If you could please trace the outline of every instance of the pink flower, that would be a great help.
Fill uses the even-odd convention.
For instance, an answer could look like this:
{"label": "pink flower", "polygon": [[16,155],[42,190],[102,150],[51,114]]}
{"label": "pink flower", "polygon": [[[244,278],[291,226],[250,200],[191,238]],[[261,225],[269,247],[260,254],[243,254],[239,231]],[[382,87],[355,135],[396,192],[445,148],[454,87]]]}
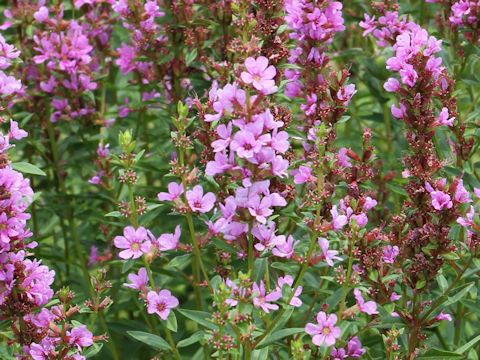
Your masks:
{"label": "pink flower", "polygon": [[350,157],[347,155],[348,149],[344,147],[340,149],[339,150],[338,155],[339,163],[341,166],[346,167],[352,167],[352,165],[350,161]]}
{"label": "pink flower", "polygon": [[438,120],[440,124],[445,125],[452,127],[455,119],[455,117],[453,117],[449,118],[449,113],[448,108],[444,107],[443,107]]}
{"label": "pink flower", "polygon": [[398,256],[399,252],[399,248],[398,246],[394,246],[388,245],[384,247],[383,248],[383,258],[382,258],[384,262],[392,264],[395,262],[395,258]]}
{"label": "pink flower", "polygon": [[333,263],[334,258],[336,260],[343,261],[343,259],[337,256],[336,256],[339,252],[335,250],[328,250],[329,248],[329,242],[326,238],[320,237],[319,236],[318,241],[318,242],[322,250],[322,254],[326,261],[328,265],[332,267],[334,266],[334,261]]}
{"label": "pink flower", "polygon": [[69,343],[77,345],[77,346],[80,351],[82,347],[87,347],[92,345],[93,343],[93,335],[86,327],[86,325],[81,325],[83,326],[73,328],[71,331],[67,331],[66,334],[68,338],[69,336]]}
{"label": "pink flower", "polygon": [[306,333],[310,335],[314,335],[312,341],[315,345],[320,346],[324,343],[328,347],[329,347],[335,344],[337,338],[341,336],[341,328],[334,325],[337,323],[337,317],[335,314],[331,314],[327,317],[326,313],[322,311],[318,313],[317,318],[318,326],[312,323],[308,323],[305,329]]}
{"label": "pink flower", "polygon": [[389,92],[395,92],[399,90],[400,86],[400,84],[398,80],[394,78],[389,78],[386,83],[385,81],[384,88],[384,89]]}
{"label": "pink flower", "polygon": [[391,296],[390,297],[390,301],[392,301],[392,302],[400,299],[402,296],[397,294],[396,292],[392,292]]}
{"label": "pink flower", "polygon": [[139,227],[136,231],[133,226],[128,226],[123,230],[124,236],[116,236],[114,239],[114,243],[116,247],[122,249],[126,249],[119,253],[119,257],[123,259],[128,259],[132,258],[135,259],[141,257],[144,253],[148,253],[151,247],[151,243],[147,236],[147,231],[144,227]]}
{"label": "pink flower", "polygon": [[455,200],[460,203],[471,202],[472,202],[471,197],[470,199],[470,194],[466,189],[463,184],[463,180],[461,178],[458,182],[455,193]]}
{"label": "pink flower", "polygon": [[292,257],[294,253],[294,249],[300,241],[293,242],[295,241],[291,235],[286,240],[284,235],[279,235],[270,243],[276,247],[272,249],[273,256],[274,255],[278,257],[290,258]]}
{"label": "pink flower", "polygon": [[309,181],[311,177],[312,169],[308,166],[301,165],[294,175],[294,183],[297,184],[301,184],[305,183]]}
{"label": "pink flower", "polygon": [[203,195],[203,189],[201,185],[196,185],[193,189],[186,192],[186,197],[189,205],[192,211],[197,211],[201,213],[205,213],[211,210],[214,206],[216,200],[215,195],[211,192],[206,193],[208,194]]}
{"label": "pink flower", "polygon": [[341,101],[344,106],[347,106],[349,103],[354,94],[358,92],[355,88],[355,84],[350,84],[346,86],[341,88],[337,93],[337,98]]}
{"label": "pink flower", "polygon": [[168,193],[164,192],[160,192],[157,196],[160,201],[173,201],[181,195],[184,191],[183,183],[178,184],[174,182],[170,182],[168,186]]}
{"label": "pink flower", "polygon": [[10,139],[20,140],[21,139],[27,136],[28,136],[28,134],[25,130],[19,129],[18,123],[15,121],[11,119],[10,120],[10,131],[9,135]]}
{"label": "pink flower", "polygon": [[418,74],[417,73],[414,69],[413,65],[409,64],[404,64],[403,68],[400,71],[400,75],[404,84],[409,86],[412,87],[414,86],[418,78]]}
{"label": "pink flower", "polygon": [[170,313],[170,309],[177,307],[179,303],[178,299],[174,296],[173,296],[169,290],[162,290],[158,293],[154,291],[148,292],[147,297],[147,301],[148,305],[147,312],[151,314],[155,313],[159,315],[161,319],[166,320]]}
{"label": "pink flower", "polygon": [[361,358],[362,355],[366,353],[366,350],[362,348],[362,345],[359,339],[355,336],[348,342],[347,346],[348,352],[348,356],[351,358]]}
{"label": "pink flower", "polygon": [[357,301],[360,311],[364,312],[370,315],[377,314],[378,314],[377,308],[377,304],[373,301],[371,301],[365,302],[364,298],[363,298],[360,290],[358,289],[354,289],[354,295]]}
{"label": "pink flower", "polygon": [[400,103],[398,108],[395,104],[392,104],[391,109],[392,114],[397,118],[403,119],[405,117],[406,113],[406,107],[401,103]]}
{"label": "pink flower", "polygon": [[342,229],[344,225],[346,225],[348,221],[347,216],[343,215],[338,215],[337,205],[334,205],[331,210],[330,212],[332,216],[333,221],[332,225],[333,225],[334,230],[340,230]]}
{"label": "pink flower", "polygon": [[269,303],[275,301],[281,298],[282,294],[276,291],[272,291],[270,294],[266,295],[266,291],[265,286],[263,280],[262,280],[259,287],[256,282],[253,285],[253,290],[254,294],[253,303],[256,308],[260,307],[264,312],[269,313],[269,310],[278,310],[278,305]]}
{"label": "pink flower", "polygon": [[33,15],[36,20],[40,22],[44,22],[47,20],[48,20],[49,15],[49,11],[47,7],[43,6],[41,6]]}
{"label": "pink flower", "polygon": [[179,241],[181,234],[181,230],[180,225],[177,225],[174,234],[162,234],[157,240],[157,245],[160,251],[164,251],[173,250],[177,248],[179,243]]}
{"label": "pink flower", "polygon": [[440,211],[441,210],[446,207],[448,209],[452,208],[453,207],[453,203],[451,200],[450,195],[447,194],[441,191],[434,191],[430,192],[432,199],[432,205],[435,209]]}
{"label": "pink flower", "polygon": [[443,320],[452,321],[452,319],[451,315],[443,313],[442,311],[436,318],[436,320]]}
{"label": "pink flower", "polygon": [[[276,290],[280,292],[280,294],[282,294],[282,290],[285,285],[289,286],[291,289],[293,286],[294,281],[292,276],[290,275],[286,275],[286,276],[278,278],[278,286]],[[302,286],[298,286],[289,304],[296,307],[300,307],[302,304],[302,302],[298,296],[300,296],[303,290]]]}
{"label": "pink flower", "polygon": [[466,218],[463,217],[459,217],[457,218],[457,222],[461,225],[465,227],[471,226],[474,224],[473,217],[475,213],[474,207],[472,206],[470,206],[470,210],[468,214],[467,212]]}
{"label": "pink flower", "polygon": [[140,290],[145,287],[148,283],[149,282],[149,278],[146,269],[143,267],[139,269],[138,275],[132,273],[128,275],[128,280],[132,283],[124,283],[123,285],[130,288],[138,290]]}
{"label": "pink flower", "polygon": [[246,59],[245,64],[247,72],[241,72],[241,78],[244,83],[253,85],[255,89],[270,94],[276,91],[275,81],[273,79],[276,74],[276,68],[272,65],[268,66],[268,60],[265,56],[261,56],[256,59],[250,57]]}

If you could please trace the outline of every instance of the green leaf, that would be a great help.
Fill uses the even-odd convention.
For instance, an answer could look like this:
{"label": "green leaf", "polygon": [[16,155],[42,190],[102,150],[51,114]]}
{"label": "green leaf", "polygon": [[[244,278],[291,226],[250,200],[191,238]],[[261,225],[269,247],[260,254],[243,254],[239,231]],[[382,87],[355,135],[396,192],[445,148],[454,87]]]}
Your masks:
{"label": "green leaf", "polygon": [[177,320],[174,311],[170,311],[170,313],[166,321],[166,324],[167,328],[174,332],[177,332]]}
{"label": "green leaf", "polygon": [[189,264],[191,260],[192,256],[191,254],[184,254],[186,255],[182,255],[174,257],[169,263],[169,266],[172,267],[178,267],[183,268]]}
{"label": "green leaf", "polygon": [[161,337],[156,335],[140,331],[127,331],[128,336],[129,335],[136,340],[144,343],[156,349],[161,350],[171,350],[171,346]]}
{"label": "green leaf", "polygon": [[106,217],[123,217],[119,211],[113,211],[104,215]]}
{"label": "green leaf", "polygon": [[192,51],[187,53],[185,60],[187,66],[191,66],[190,65],[197,57],[198,53],[196,48]]}
{"label": "green leaf", "polygon": [[285,337],[305,331],[305,328],[286,328],[288,329],[284,329],[276,331],[265,337],[258,345],[258,347],[261,347],[266,346]]}
{"label": "green leaf", "polygon": [[[447,300],[443,306],[445,306],[443,307],[449,306],[455,303],[465,296],[465,295],[471,288],[476,283],[472,282],[467,284],[466,284],[459,287],[457,289],[461,289],[453,296],[449,296]],[[455,289],[451,292],[454,292],[456,289]]]}
{"label": "green leaf", "polygon": [[480,341],[480,335],[477,336],[464,345],[456,350],[455,352],[459,354],[462,354],[469,350],[469,349],[479,341]]}
{"label": "green leaf", "polygon": [[252,354],[252,359],[261,360],[267,360],[268,358],[269,349],[267,348],[262,348],[264,349],[254,350]]}
{"label": "green leaf", "polygon": [[463,355],[453,352],[437,349],[431,349],[424,354],[418,357],[417,359],[429,359],[433,360],[462,359],[464,358]]}
{"label": "green leaf", "polygon": [[35,175],[46,176],[46,173],[42,170],[34,165],[26,162],[17,162],[12,164],[13,169],[20,172],[27,174],[31,174]]}
{"label": "green leaf", "polygon": [[191,320],[192,320],[200,325],[213,330],[218,330],[218,326],[214,324],[210,321],[211,315],[211,314],[205,312],[193,310],[182,309],[178,309],[178,313],[179,312],[184,316]]}
{"label": "green leaf", "polygon": [[195,343],[199,341],[204,338],[205,332],[203,331],[198,331],[188,338],[180,341],[177,343],[177,347],[179,348],[186,347]]}
{"label": "green leaf", "polygon": [[129,259],[125,261],[124,262],[122,268],[122,274],[123,274],[129,271],[135,263],[136,261],[136,259]]}
{"label": "green leaf", "polygon": [[387,185],[386,185],[388,189],[396,193],[404,196],[408,196],[408,192],[404,189],[398,186],[391,183],[387,183]]}
{"label": "green leaf", "polygon": [[93,357],[94,356],[98,353],[99,353],[102,348],[104,344],[102,343],[93,343],[85,352],[83,355],[87,358]]}

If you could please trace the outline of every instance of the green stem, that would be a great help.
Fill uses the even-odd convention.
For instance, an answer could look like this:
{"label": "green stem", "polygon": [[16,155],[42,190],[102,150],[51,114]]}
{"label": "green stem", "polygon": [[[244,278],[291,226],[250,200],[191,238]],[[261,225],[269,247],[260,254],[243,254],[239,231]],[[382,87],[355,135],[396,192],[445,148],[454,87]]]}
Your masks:
{"label": "green stem", "polygon": [[339,323],[341,321],[343,312],[345,307],[345,302],[348,291],[350,284],[350,280],[352,271],[353,263],[353,252],[355,241],[355,236],[354,234],[352,240],[349,244],[349,259],[346,278],[345,281],[343,288],[342,298],[340,303],[338,312],[337,317],[338,315]]}
{"label": "green stem", "polygon": [[150,282],[151,285],[153,290],[156,291],[156,287],[153,275],[150,268],[150,265],[147,258],[145,254],[142,257]]}

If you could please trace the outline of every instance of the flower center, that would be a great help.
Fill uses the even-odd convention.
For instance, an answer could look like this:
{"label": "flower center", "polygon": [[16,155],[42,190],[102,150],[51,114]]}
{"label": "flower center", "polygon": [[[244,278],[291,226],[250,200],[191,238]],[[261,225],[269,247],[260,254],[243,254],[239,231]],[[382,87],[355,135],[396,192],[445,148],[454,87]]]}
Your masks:
{"label": "flower center", "polygon": [[159,303],[157,306],[157,310],[160,312],[165,310],[166,308],[166,307],[165,303]]}
{"label": "flower center", "polygon": [[139,251],[140,249],[140,245],[139,243],[135,243],[131,245],[133,246],[131,247],[133,251]]}
{"label": "flower center", "polygon": [[324,335],[329,335],[331,331],[331,329],[329,328],[323,328],[322,332],[323,332]]}

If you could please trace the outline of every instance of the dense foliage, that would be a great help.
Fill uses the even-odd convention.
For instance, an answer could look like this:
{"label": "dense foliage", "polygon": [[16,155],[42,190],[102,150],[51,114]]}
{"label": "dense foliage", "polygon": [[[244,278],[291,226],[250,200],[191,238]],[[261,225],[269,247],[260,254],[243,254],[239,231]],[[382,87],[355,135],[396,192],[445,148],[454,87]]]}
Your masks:
{"label": "dense foliage", "polygon": [[0,358],[41,360],[124,359],[480,359],[480,308],[478,301],[480,258],[480,221],[476,213],[480,197],[478,122],[479,108],[480,0],[381,0],[13,0],[0,2],[0,122],[0,347]]}

